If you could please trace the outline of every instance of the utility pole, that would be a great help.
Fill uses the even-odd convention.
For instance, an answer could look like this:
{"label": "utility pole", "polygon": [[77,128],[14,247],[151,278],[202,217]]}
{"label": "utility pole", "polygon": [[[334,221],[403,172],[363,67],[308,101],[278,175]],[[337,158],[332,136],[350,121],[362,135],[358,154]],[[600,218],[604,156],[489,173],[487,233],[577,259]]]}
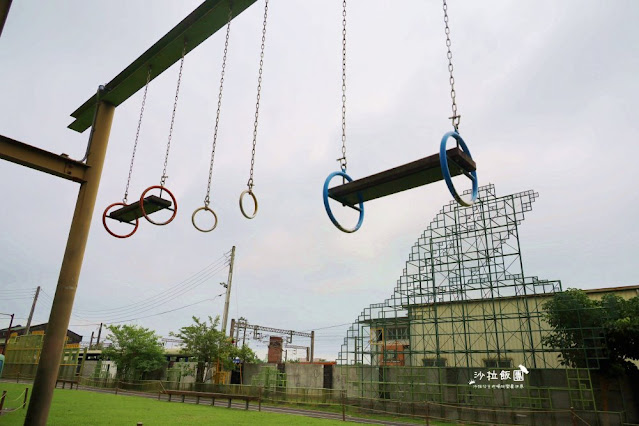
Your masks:
{"label": "utility pole", "polygon": [[38,286],[36,291],[31,309],[28,319],[24,335],[28,335],[29,333],[30,328],[35,308],[41,287],[39,286]]}
{"label": "utility pole", "polygon": [[5,335],[5,340],[3,348],[3,354],[6,354],[6,349],[8,345],[8,341],[11,333],[11,330],[14,318],[14,314],[1,314],[3,315],[10,316],[11,318],[9,326]]}
{"label": "utility pole", "polygon": [[5,342],[3,351],[6,355],[6,351],[8,346],[8,342],[11,335],[11,330],[15,314],[11,314],[11,318],[10,323],[8,328],[7,333],[5,337]]}
{"label": "utility pole", "polygon": [[[234,333],[236,321],[235,319],[231,319],[230,331],[229,335],[232,337]],[[237,346],[237,340],[235,340],[235,346]],[[239,331],[239,328],[238,329]]]}
{"label": "utility pole", "polygon": [[310,356],[310,362],[313,363],[314,355],[314,343],[315,332],[313,331],[311,331],[311,337]]}
{"label": "utility pole", "polygon": [[[242,346],[246,345],[245,344],[246,336],[246,327],[244,327],[243,334],[243,341]],[[246,320],[245,321],[246,323]]]}
{"label": "utility pole", "polygon": [[226,332],[226,328],[227,324],[231,290],[232,279],[234,262],[235,250],[235,246],[233,246],[231,251],[230,264],[227,284],[226,289],[226,294],[224,310],[223,316],[222,327],[222,331],[224,335]]}
{"label": "utility pole", "polygon": [[100,327],[98,333],[96,342],[96,346],[99,348],[101,333],[103,325],[103,323],[100,323]]}

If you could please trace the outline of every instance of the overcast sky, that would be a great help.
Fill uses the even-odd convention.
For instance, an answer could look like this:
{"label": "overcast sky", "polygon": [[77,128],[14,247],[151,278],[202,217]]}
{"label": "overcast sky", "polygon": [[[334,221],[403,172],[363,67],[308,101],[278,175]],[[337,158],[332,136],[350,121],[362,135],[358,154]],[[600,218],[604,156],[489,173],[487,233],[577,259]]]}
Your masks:
{"label": "overcast sky", "polygon": [[[389,297],[415,241],[450,197],[443,181],[368,203],[363,227],[355,234],[343,234],[331,224],[322,205],[321,188],[341,153],[341,0],[270,0],[255,169],[255,191],[260,203],[256,219],[244,219],[237,202],[248,180],[264,2],[260,0],[232,22],[228,59],[211,197],[220,220],[217,230],[203,235],[191,226],[191,212],[204,203],[225,31],[218,32],[186,56],[166,183],[179,199],[177,219],[164,228],[142,221],[136,235],[123,241],[107,235],[100,220],[104,207],[123,198],[142,95],[142,90],[117,108],[70,327],[87,339],[100,322],[115,322],[177,309],[173,312],[132,321],[166,335],[190,323],[190,316],[222,315],[223,302],[221,285],[228,275],[222,255],[237,246],[230,317],[245,316],[250,323],[300,331],[318,330],[316,355],[335,360],[347,326],[323,328],[352,322],[364,307]],[[639,156],[637,113],[639,104],[639,1],[495,1],[449,0],[449,12],[458,107],[462,117],[460,129],[478,165],[479,184],[495,183],[498,196],[534,188],[540,195],[520,230],[525,275],[562,280],[563,287],[594,288],[639,284],[636,277]],[[82,159],[89,134],[68,130],[72,112],[199,5],[200,1],[138,0],[92,1],[68,0],[51,2],[13,2],[0,42],[0,134],[51,151]],[[348,1],[347,154],[350,175],[356,179],[436,153],[442,134],[450,129],[450,99],[442,9],[440,1]],[[36,285],[45,291],[37,306],[34,323],[47,322],[79,185],[4,161],[0,163],[0,312],[15,314],[24,325]],[[160,179],[178,71],[177,63],[150,84],[129,196],[130,201]],[[339,211],[341,220],[354,223],[354,213]],[[251,346],[262,352],[266,344],[252,341]],[[302,337],[293,344],[308,345]]]}

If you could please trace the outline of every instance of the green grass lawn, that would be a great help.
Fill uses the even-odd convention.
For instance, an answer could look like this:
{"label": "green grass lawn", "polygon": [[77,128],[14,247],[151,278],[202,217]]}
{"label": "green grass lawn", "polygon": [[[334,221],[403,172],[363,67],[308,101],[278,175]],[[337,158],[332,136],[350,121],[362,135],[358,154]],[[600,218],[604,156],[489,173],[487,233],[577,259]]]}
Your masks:
{"label": "green grass lawn", "polygon": [[[47,425],[135,425],[141,421],[145,426],[162,425],[272,425],[315,425],[344,424],[338,421],[314,419],[307,417],[217,407],[162,401],[134,396],[107,394],[79,390],[57,389],[56,388]],[[4,409],[22,405],[23,398],[16,399],[30,385],[0,382],[0,391],[7,390],[7,396]],[[16,412],[0,416],[0,425],[22,425],[26,414],[26,409],[21,409]]]}
{"label": "green grass lawn", "polygon": [[[398,422],[414,424],[425,424],[425,419],[422,417],[417,417],[406,415],[395,414],[389,413],[387,414],[371,412],[363,408],[348,406],[346,412],[346,417],[354,417],[371,420],[380,420],[394,422]],[[341,414],[342,410],[341,406],[329,405],[316,405],[301,403],[276,403],[278,404],[268,404],[275,407],[287,407],[307,410]],[[430,419],[429,424],[432,426],[456,426],[458,423],[453,423],[437,421]]]}

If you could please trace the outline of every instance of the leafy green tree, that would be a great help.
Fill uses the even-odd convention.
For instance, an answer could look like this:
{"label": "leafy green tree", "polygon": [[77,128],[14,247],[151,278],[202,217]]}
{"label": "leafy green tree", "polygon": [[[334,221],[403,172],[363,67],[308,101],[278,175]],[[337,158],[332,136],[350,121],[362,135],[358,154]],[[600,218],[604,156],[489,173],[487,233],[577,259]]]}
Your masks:
{"label": "leafy green tree", "polygon": [[193,324],[182,328],[176,333],[171,332],[170,335],[178,338],[185,342],[181,352],[188,354],[197,362],[196,377],[197,382],[204,382],[205,373],[211,369],[213,365],[219,362],[222,368],[227,370],[231,370],[237,368],[233,361],[237,357],[243,362],[257,362],[257,356],[249,347],[245,345],[240,348],[235,347],[232,342],[232,339],[217,329],[220,323],[219,315],[214,319],[209,315],[208,322],[194,316],[193,318]]}
{"label": "leafy green tree", "polygon": [[254,352],[248,345],[242,345],[242,347],[234,347],[232,352],[230,355],[232,359],[238,358],[241,363],[248,364],[263,363],[259,358]]}
{"label": "leafy green tree", "polygon": [[139,326],[131,325],[112,325],[107,327],[111,334],[106,338],[112,342],[111,346],[104,348],[102,353],[106,357],[110,358],[117,366],[117,378],[125,380],[135,380],[144,379],[147,374],[164,367],[166,363],[163,348],[159,341],[159,338],[154,331]]}
{"label": "leafy green tree", "polygon": [[545,303],[546,319],[554,330],[542,340],[545,345],[559,349],[561,364],[578,368],[590,368],[598,364],[602,372],[608,376],[613,377],[622,374],[629,369],[636,369],[629,359],[639,360],[639,297],[626,299],[613,295],[604,295],[601,300],[593,300],[581,289],[568,289],[567,291],[555,294],[552,299]]}
{"label": "leafy green tree", "polygon": [[639,360],[639,297],[626,299],[613,295],[604,295],[601,300],[591,300],[583,290],[569,289],[564,292],[555,294],[552,299],[545,303],[546,319],[554,330],[541,340],[545,345],[559,350],[561,364],[576,368],[594,368],[596,365],[601,373],[601,382],[603,406],[605,412],[608,408],[608,397],[609,379],[628,374],[637,378],[638,374],[637,368],[630,360]]}
{"label": "leafy green tree", "polygon": [[170,335],[179,338],[184,342],[184,346],[181,352],[189,354],[197,363],[196,378],[196,382],[203,382],[205,373],[212,367],[213,363],[221,362],[225,368],[232,367],[232,361],[229,357],[234,348],[230,338],[217,329],[221,320],[218,315],[214,321],[210,315],[207,321],[202,321],[197,317],[193,316],[193,324],[182,328],[176,333],[171,332]]}

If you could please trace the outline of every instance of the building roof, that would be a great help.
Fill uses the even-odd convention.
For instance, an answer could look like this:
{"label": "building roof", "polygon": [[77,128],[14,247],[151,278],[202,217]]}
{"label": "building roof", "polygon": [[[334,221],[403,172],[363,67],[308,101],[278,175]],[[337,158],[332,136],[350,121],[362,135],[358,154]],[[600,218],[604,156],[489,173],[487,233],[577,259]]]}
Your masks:
{"label": "building roof", "polygon": [[593,293],[606,292],[617,291],[638,290],[639,290],[639,285],[629,285],[631,286],[610,287],[606,288],[590,289],[580,289],[587,293]]}
{"label": "building roof", "polygon": [[[587,294],[592,294],[616,292],[636,290],[639,296],[639,285],[631,285],[627,286],[623,286],[602,288],[590,289],[577,289],[583,291]],[[402,323],[407,323],[408,317],[374,318],[358,321],[353,324],[379,323],[390,322],[401,324]],[[423,303],[418,303],[410,305],[410,307],[429,306],[436,304],[439,305],[445,305],[463,302],[480,302],[486,299],[478,298],[471,298],[462,300],[446,301]],[[534,293],[536,294],[516,295],[495,297],[495,300],[505,300],[525,297],[526,298],[531,298],[540,297],[538,298],[551,297],[554,293]]]}
{"label": "building roof", "polygon": [[[36,331],[37,330],[46,330],[48,323],[43,323],[39,324],[34,324],[30,326],[30,330]],[[78,341],[81,341],[83,336],[76,333],[69,329],[67,329],[67,336],[72,337]],[[11,333],[15,332],[24,331],[26,328],[26,326],[21,325],[11,326]],[[0,335],[6,334],[8,327],[6,328],[0,329]]]}

